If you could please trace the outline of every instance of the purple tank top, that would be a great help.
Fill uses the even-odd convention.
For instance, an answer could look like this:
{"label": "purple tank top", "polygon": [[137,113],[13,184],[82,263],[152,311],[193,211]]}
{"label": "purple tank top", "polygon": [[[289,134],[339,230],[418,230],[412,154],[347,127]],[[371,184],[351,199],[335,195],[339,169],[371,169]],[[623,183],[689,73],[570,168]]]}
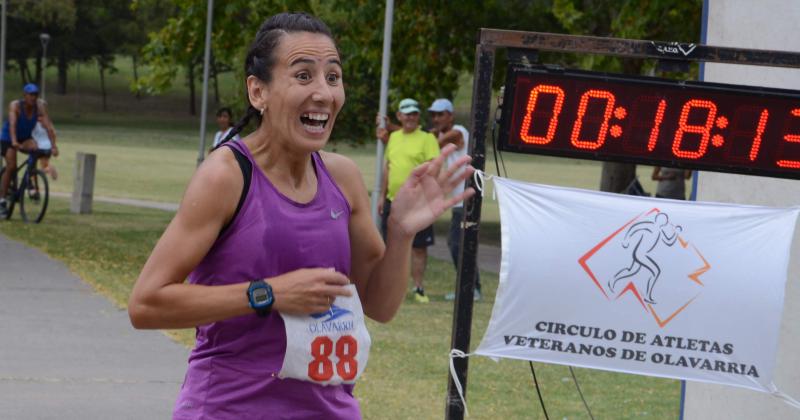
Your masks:
{"label": "purple tank top", "polygon": [[[323,386],[304,381],[277,378],[282,366],[286,345],[284,323],[279,313],[274,311],[266,318],[259,318],[255,313],[201,326],[196,329],[196,345],[189,358],[189,367],[172,416],[176,419],[348,419],[361,418],[358,403],[352,394],[353,385]],[[272,277],[302,268],[333,268],[349,276],[351,258],[348,226],[351,208],[317,153],[312,155],[317,178],[317,193],[309,203],[297,203],[279,192],[257,166],[246,145],[241,142],[231,142],[226,145],[240,151],[251,161],[253,170],[248,193],[237,215],[189,277],[191,284],[222,285]]]}

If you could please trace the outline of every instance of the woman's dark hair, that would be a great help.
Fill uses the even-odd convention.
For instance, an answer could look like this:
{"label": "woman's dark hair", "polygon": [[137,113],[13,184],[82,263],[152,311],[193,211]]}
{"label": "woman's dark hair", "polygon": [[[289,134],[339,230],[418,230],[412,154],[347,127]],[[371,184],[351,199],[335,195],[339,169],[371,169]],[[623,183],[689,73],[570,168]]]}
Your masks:
{"label": "woman's dark hair", "polygon": [[218,109],[215,116],[219,117],[226,113],[230,120],[234,119],[233,118],[233,114],[231,108],[227,107],[223,107],[219,109]]}
{"label": "woman's dark hair", "polygon": [[[272,70],[275,64],[275,58],[274,53],[277,48],[281,38],[285,33],[304,32],[324,34],[333,40],[332,33],[326,24],[316,17],[303,12],[286,12],[271,16],[260,27],[248,51],[245,61],[245,77],[254,76],[266,83],[270,82],[272,78]],[[220,145],[228,141],[241,131],[253,118],[260,122],[261,116],[259,111],[248,102],[248,106],[243,118],[234,125],[230,133],[221,141]]]}

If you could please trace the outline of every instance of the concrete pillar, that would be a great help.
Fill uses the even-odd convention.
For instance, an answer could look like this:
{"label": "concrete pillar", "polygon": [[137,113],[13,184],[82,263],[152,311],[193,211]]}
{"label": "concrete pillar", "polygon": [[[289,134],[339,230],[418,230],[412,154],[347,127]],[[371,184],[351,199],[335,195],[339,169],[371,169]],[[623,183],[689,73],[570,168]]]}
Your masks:
{"label": "concrete pillar", "polygon": [[[797,23],[800,19],[800,5],[797,1],[769,0],[750,2],[739,0],[706,0],[708,9],[706,43],[710,45],[773,50],[800,51],[800,39],[797,35]],[[767,394],[739,388],[687,381],[684,420],[770,419],[798,419],[800,412],[778,399]],[[697,180],[697,200],[786,207],[800,205],[800,181],[708,172],[701,172]],[[783,314],[773,379],[778,388],[795,399],[800,396],[800,306],[800,228],[795,233],[785,292]],[[704,79],[710,82],[741,84],[800,90],[800,69],[793,69],[706,63]]]}
{"label": "concrete pillar", "polygon": [[93,192],[96,162],[96,155],[78,152],[76,154],[74,177],[74,185],[70,209],[72,213],[83,214],[90,214],[92,209]]}

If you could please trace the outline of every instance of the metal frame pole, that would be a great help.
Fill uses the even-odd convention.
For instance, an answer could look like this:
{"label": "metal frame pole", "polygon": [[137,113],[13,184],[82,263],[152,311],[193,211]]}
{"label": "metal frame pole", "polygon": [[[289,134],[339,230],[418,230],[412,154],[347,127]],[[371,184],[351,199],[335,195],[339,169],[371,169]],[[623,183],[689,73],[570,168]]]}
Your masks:
{"label": "metal frame pole", "polygon": [[[386,0],[382,63],[382,67],[380,85],[379,110],[379,115],[385,116],[388,108],[388,87],[390,71],[391,48],[392,36],[393,18],[394,0]],[[374,222],[380,229],[380,223],[381,219],[377,209],[381,187],[383,182],[383,173],[384,143],[378,139],[376,142],[375,182],[371,197],[371,214]],[[385,128],[385,123],[382,119],[380,123],[380,128]]]}
{"label": "metal frame pole", "polygon": [[638,58],[677,60],[683,61],[712,62],[795,68],[800,67],[800,52],[735,48],[712,46],[701,44],[640,40],[532,32],[488,29],[481,29],[481,44],[498,48],[518,48],[535,50],[594,54]]}
{"label": "metal frame pole", "polygon": [[[451,348],[468,353],[470,344],[473,308],[473,299],[477,269],[478,234],[481,212],[482,198],[479,193],[465,202],[465,215],[462,223],[461,252],[458,271]],[[476,49],[473,92],[471,111],[472,119],[472,134],[474,139],[471,143],[472,166],[477,170],[483,170],[485,166],[486,151],[485,147],[487,131],[491,113],[492,83],[495,55],[495,48],[479,43]],[[452,377],[450,377],[448,383],[448,392],[446,412],[446,420],[459,420],[464,418],[464,408]],[[463,388],[466,397],[468,362],[467,358],[455,358],[454,363],[456,375]],[[475,188],[474,179],[469,179],[466,186]]]}
{"label": "metal frame pole", "polygon": [[207,5],[207,15],[205,39],[204,59],[203,80],[200,126],[200,138],[197,162],[198,167],[203,162],[205,154],[205,144],[208,101],[208,85],[210,61],[211,38],[213,14],[213,0],[208,0]]}

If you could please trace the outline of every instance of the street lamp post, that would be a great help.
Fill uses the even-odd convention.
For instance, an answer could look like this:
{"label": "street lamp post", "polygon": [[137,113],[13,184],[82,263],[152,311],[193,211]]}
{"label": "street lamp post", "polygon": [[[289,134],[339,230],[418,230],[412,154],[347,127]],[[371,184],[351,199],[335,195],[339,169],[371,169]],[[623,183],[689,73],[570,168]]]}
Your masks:
{"label": "street lamp post", "polygon": [[213,13],[213,8],[214,0],[207,0],[207,14],[205,40],[204,58],[203,79],[201,110],[200,137],[200,143],[197,161],[198,166],[203,162],[205,154],[206,126],[208,98],[208,87],[210,63],[211,37],[212,33]]}
{"label": "street lamp post", "polygon": [[[383,118],[387,115],[388,105],[388,93],[390,70],[391,49],[393,22],[394,4],[394,0],[386,0],[385,13],[381,76],[380,82],[379,113]],[[371,197],[371,213],[374,222],[379,229],[381,226],[381,216],[378,212],[378,203],[380,199],[380,192],[383,180],[384,143],[380,140],[376,140],[375,182]],[[385,119],[381,118],[379,124],[380,128],[385,128]]]}
{"label": "street lamp post", "polygon": [[46,59],[47,55],[46,53],[48,44],[51,38],[49,34],[45,33],[41,33],[39,37],[41,44],[43,48],[42,57],[42,66],[41,89],[41,96],[42,100],[45,100],[45,83],[46,75],[45,77],[46,69]]}

